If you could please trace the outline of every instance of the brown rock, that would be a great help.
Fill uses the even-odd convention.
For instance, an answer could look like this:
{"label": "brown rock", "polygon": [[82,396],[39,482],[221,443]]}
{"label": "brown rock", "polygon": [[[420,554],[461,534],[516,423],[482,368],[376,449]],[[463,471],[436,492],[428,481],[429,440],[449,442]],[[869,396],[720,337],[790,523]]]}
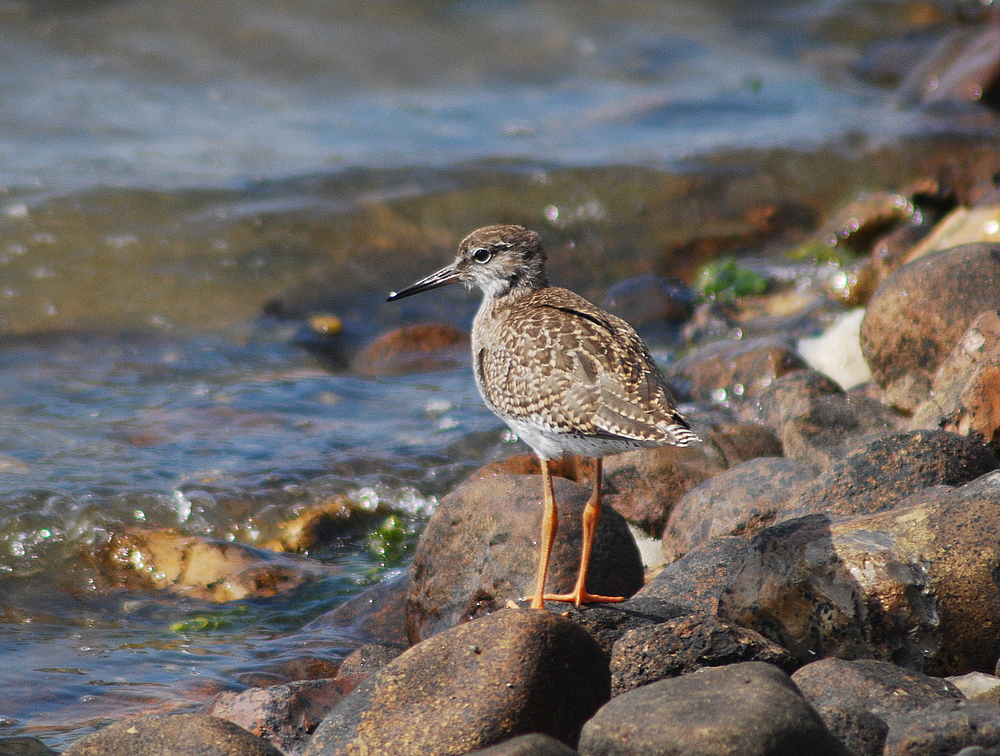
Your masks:
{"label": "brown rock", "polygon": [[135,529],[115,536],[109,546],[109,557],[105,565],[115,571],[113,580],[126,584],[169,591],[201,600],[221,602],[271,596],[297,588],[310,578],[329,574],[313,560],[283,554],[238,543],[181,534],[171,530],[139,530]]}
{"label": "brown rock", "polygon": [[756,537],[744,565],[720,598],[719,616],[758,631],[789,649],[802,661],[829,656],[888,659],[934,674],[961,674],[972,670],[991,671],[1000,652],[1000,591],[993,577],[1000,571],[1000,544],[994,534],[1000,530],[1000,473],[992,473],[957,489],[938,487],[917,493],[889,511],[858,517],[833,519],[819,514],[768,527]]}
{"label": "brown rock", "polygon": [[739,753],[743,756],[773,756],[779,754],[809,754],[813,756],[848,756],[847,751],[827,729],[784,672],[771,665],[759,662],[749,662],[708,668],[680,677],[663,680],[631,690],[612,699],[584,727],[578,750],[582,756],[684,756]]}
{"label": "brown rock", "polygon": [[816,478],[795,491],[795,497],[780,519],[813,514],[851,515],[872,513],[889,509],[911,494],[936,485],[955,486],[971,481],[995,469],[998,463],[993,454],[980,442],[944,431],[929,430],[903,432],[881,437],[854,451]]}
{"label": "brown rock", "polygon": [[917,408],[911,423],[912,428],[941,428],[986,442],[1000,441],[1000,346],[1000,312],[988,311],[976,318],[934,376],[932,396]]}
{"label": "brown rock", "polygon": [[223,692],[201,707],[198,713],[217,717],[234,723],[251,733],[262,738],[285,753],[299,752],[323,719],[355,686],[355,680],[326,679],[295,682],[267,687],[249,689],[240,693]]}
{"label": "brown rock", "polygon": [[229,721],[201,714],[177,714],[173,715],[153,715],[126,719],[79,739],[63,752],[63,756],[189,756],[283,756],[280,751],[265,741]]}
{"label": "brown rock", "polygon": [[663,553],[667,562],[674,561],[701,543],[727,535],[751,536],[774,522],[782,507],[793,497],[796,489],[815,477],[811,468],[802,463],[778,457],[761,457],[741,464],[707,480],[684,495],[671,511],[663,536]]}
{"label": "brown rock", "polygon": [[57,752],[49,748],[40,740],[36,738],[28,736],[20,736],[18,737],[0,738],[0,756],[59,756]]}
{"label": "brown rock", "polygon": [[844,395],[843,391],[838,384],[824,374],[812,369],[802,369],[787,373],[775,379],[768,387],[763,390],[757,400],[760,422],[780,434],[781,429],[789,420],[807,414],[815,399],[822,397]]}
{"label": "brown rock", "polygon": [[610,659],[614,645],[622,636],[632,629],[654,625],[690,613],[690,608],[653,597],[634,597],[622,603],[585,605],[579,609],[571,608],[562,614],[586,630],[597,643],[606,657]]}
{"label": "brown rock", "polygon": [[615,643],[611,657],[612,695],[618,695],[628,690],[666,678],[675,677],[706,667],[722,666],[739,662],[754,661],[768,662],[790,673],[799,665],[787,650],[751,630],[726,623],[711,615],[698,613],[670,619],[658,624],[647,625],[629,630]]}
{"label": "brown rock", "polygon": [[722,402],[755,399],[776,379],[789,372],[805,368],[806,364],[796,352],[791,342],[774,336],[751,339],[710,343],[697,349],[675,363],[668,372],[684,393],[699,401]]}
{"label": "brown rock", "polygon": [[889,662],[870,660],[825,659],[804,666],[792,675],[792,679],[832,731],[858,756],[881,756],[885,739],[891,725],[910,713],[917,713],[938,702],[962,699],[961,692],[943,680],[903,669]]}
{"label": "brown rock", "polygon": [[380,644],[366,644],[351,652],[344,660],[339,671],[339,675],[368,675],[378,670],[400,655],[405,649],[398,646],[391,646]]}
{"label": "brown rock", "polygon": [[1000,244],[975,243],[951,248],[922,257],[899,268],[887,277],[870,301],[861,329],[861,347],[875,380],[884,387],[886,400],[896,406],[911,411],[927,398],[934,374],[974,319],[983,311],[1000,309]]}
{"label": "brown rock", "polygon": [[606,660],[588,634],[571,621],[543,611],[504,610],[439,634],[409,650],[366,680],[334,710],[320,726],[305,752],[306,756],[324,756],[352,752],[397,756],[468,753],[523,733],[540,732],[575,746],[582,725],[610,695],[610,677]]}
{"label": "brown rock", "polygon": [[[407,608],[407,631],[414,643],[472,618],[493,612],[533,591],[542,512],[540,476],[500,475],[468,482],[443,498],[419,539],[411,568],[412,588]],[[589,590],[598,594],[630,596],[643,586],[644,574],[638,549],[624,519],[609,507],[604,507],[597,531],[588,580]],[[553,479],[559,515],[559,527],[550,565],[548,589],[554,592],[571,591],[578,571],[583,508],[590,494],[589,489],[560,478]]]}
{"label": "brown rock", "polygon": [[781,454],[780,445],[772,432],[759,426],[720,422],[709,427],[697,429],[704,443],[681,448],[668,446],[651,449],[642,449],[607,458],[604,465],[605,477],[605,503],[623,515],[629,522],[653,537],[660,537],[674,504],[687,492],[702,482],[726,469],[756,457]]}
{"label": "brown rock", "polygon": [[717,610],[719,597],[742,567],[750,547],[750,539],[742,537],[725,537],[709,541],[697,546],[676,561],[668,565],[635,595],[634,600],[653,598],[689,607],[693,610],[714,614]]}
{"label": "brown rock", "polygon": [[538,733],[532,733],[513,738],[497,745],[475,752],[476,756],[577,756],[577,752],[563,743],[549,736]]}
{"label": "brown rock", "polygon": [[936,756],[940,754],[956,754],[960,752],[967,756],[994,754],[1000,751],[1000,707],[990,704],[959,700],[938,702],[920,711],[900,716],[889,730],[885,743],[884,756]]}
{"label": "brown rock", "polygon": [[363,375],[401,375],[449,369],[463,365],[469,361],[469,338],[467,334],[447,325],[435,324],[425,324],[401,328],[382,335],[364,349],[352,362],[353,371]]}

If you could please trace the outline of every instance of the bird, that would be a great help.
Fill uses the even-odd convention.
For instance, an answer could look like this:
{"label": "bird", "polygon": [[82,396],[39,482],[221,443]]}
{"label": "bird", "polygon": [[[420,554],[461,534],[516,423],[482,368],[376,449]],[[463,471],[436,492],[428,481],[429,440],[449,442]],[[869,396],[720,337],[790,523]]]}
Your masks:
{"label": "bird", "polygon": [[[603,457],[640,448],[667,445],[682,447],[701,441],[679,410],[668,383],[645,344],[630,325],[569,290],[550,285],[545,268],[547,257],[540,235],[522,226],[501,224],[481,227],[462,239],[455,262],[388,296],[388,302],[459,282],[482,291],[482,300],[472,324],[471,343],[475,383],[487,407],[533,450],[541,463],[543,507],[539,558],[530,609],[544,609],[546,600],[581,604],[620,602],[625,597],[590,594],[586,587],[591,553],[602,506]],[[548,594],[544,590],[559,519],[549,464],[569,453],[594,460],[593,490],[583,511],[581,559],[575,586],[570,593]]]}

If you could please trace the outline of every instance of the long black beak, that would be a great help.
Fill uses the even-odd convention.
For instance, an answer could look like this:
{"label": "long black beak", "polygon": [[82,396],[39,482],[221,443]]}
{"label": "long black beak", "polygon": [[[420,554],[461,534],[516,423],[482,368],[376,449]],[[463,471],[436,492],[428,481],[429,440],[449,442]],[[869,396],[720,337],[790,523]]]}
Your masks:
{"label": "long black beak", "polygon": [[453,264],[440,270],[409,286],[398,292],[391,292],[386,301],[393,301],[425,291],[441,287],[455,283],[460,280],[460,274]]}

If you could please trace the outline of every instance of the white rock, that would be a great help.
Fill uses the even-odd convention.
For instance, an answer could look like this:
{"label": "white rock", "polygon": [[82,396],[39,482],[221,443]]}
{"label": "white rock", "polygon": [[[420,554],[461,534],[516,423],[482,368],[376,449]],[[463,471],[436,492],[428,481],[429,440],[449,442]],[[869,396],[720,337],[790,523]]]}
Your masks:
{"label": "white rock", "polygon": [[799,353],[810,367],[826,375],[835,381],[846,391],[871,379],[871,374],[863,356],[860,345],[860,327],[865,313],[865,309],[856,309],[842,316],[835,322],[820,336],[802,339],[798,343],[797,348]]}

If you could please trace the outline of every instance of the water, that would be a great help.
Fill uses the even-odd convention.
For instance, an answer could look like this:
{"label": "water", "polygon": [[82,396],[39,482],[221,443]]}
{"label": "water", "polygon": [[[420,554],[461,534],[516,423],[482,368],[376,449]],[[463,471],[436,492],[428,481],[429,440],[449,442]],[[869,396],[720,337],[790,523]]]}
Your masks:
{"label": "water", "polygon": [[[973,106],[937,112],[896,106],[891,91],[864,82],[853,67],[868,43],[943,17],[935,7],[916,2],[650,3],[507,2],[255,0],[239,3],[136,0],[77,2],[0,2],[0,585],[0,734],[36,734],[55,748],[126,713],[190,707],[291,651],[296,629],[406,562],[406,550],[435,501],[477,466],[514,448],[475,392],[467,366],[417,376],[367,377],[347,367],[371,338],[399,324],[437,320],[466,328],[476,300],[460,290],[386,305],[385,294],[443,265],[461,234],[498,219],[532,224],[546,235],[554,280],[598,300],[609,284],[640,272],[690,273],[693,241],[747,235],[754,209],[791,206],[811,218],[864,188],[898,188],[919,175],[922,140],[933,134],[989,144],[997,129],[989,113]],[[107,574],[107,549],[121,533],[155,528],[261,546],[304,508],[340,495],[373,512],[307,555],[312,578],[278,596],[223,603],[139,586]],[[307,326],[314,315],[336,316],[344,326],[322,361],[304,347],[321,341]],[[370,535],[394,511],[407,526],[403,546],[387,557]],[[334,634],[308,643],[310,652],[336,661],[354,641]]]}

